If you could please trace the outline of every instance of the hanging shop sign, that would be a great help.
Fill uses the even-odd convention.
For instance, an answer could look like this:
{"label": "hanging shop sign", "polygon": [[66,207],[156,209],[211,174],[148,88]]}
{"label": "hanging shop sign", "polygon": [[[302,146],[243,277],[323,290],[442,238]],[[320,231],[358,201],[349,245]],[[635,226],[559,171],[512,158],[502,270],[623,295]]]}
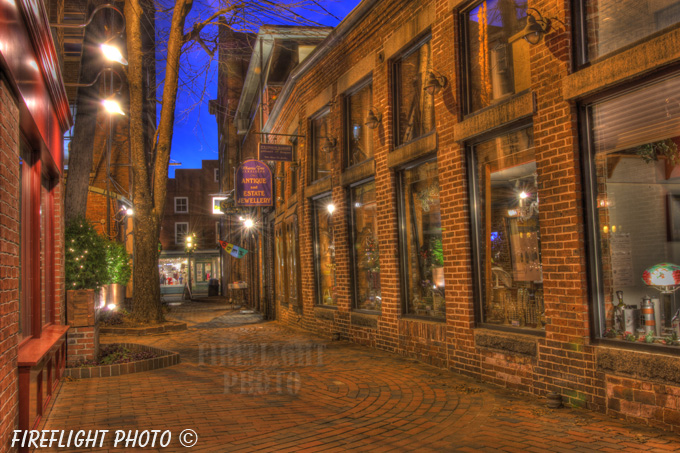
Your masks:
{"label": "hanging shop sign", "polygon": [[275,144],[267,143],[259,143],[258,150],[259,160],[264,161],[274,161],[293,162],[293,149],[292,145]]}
{"label": "hanging shop sign", "polygon": [[242,163],[238,168],[236,172],[236,204],[239,206],[272,206],[272,178],[271,171],[267,165],[263,162],[258,160],[249,160]]}

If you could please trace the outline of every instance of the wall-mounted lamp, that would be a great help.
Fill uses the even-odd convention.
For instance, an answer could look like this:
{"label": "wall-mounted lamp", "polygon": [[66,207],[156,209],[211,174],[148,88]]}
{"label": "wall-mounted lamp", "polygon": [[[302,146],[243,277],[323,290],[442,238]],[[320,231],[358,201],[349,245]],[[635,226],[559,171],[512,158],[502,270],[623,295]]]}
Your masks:
{"label": "wall-mounted lamp", "polygon": [[336,208],[334,204],[332,203],[331,203],[327,205],[327,209],[330,215],[331,213],[331,216],[334,212]]}
{"label": "wall-mounted lamp", "polygon": [[102,100],[102,104],[107,112],[111,114],[118,114],[124,116],[126,115],[121,108],[120,103],[113,97],[111,97],[106,99]]}
{"label": "wall-mounted lamp", "polygon": [[431,95],[434,95],[440,92],[442,88],[446,87],[448,82],[446,77],[442,75],[435,75],[434,71],[430,71],[425,85],[424,87],[424,91]]}
{"label": "wall-mounted lamp", "polygon": [[[549,32],[551,27],[551,22],[549,18],[544,18],[540,12],[534,8],[527,8],[527,23],[522,32],[522,36],[529,44],[534,45],[538,43],[542,39],[543,35]],[[534,10],[536,16],[528,11]]]}
{"label": "wall-mounted lamp", "polygon": [[118,13],[122,19],[122,28],[119,34],[122,34],[125,30],[125,17],[121,10],[115,6],[109,3],[98,6],[94,9],[85,23],[77,24],[50,23],[50,27],[59,28],[69,28],[74,29],[85,28],[91,23],[93,19],[95,14],[101,10],[106,9],[111,9]]}
{"label": "wall-mounted lamp", "polygon": [[116,46],[109,44],[104,43],[99,46],[106,59],[108,60],[117,62],[123,65],[127,65],[128,63],[126,59],[123,56],[120,50]]}
{"label": "wall-mounted lamp", "polygon": [[321,149],[323,151],[327,153],[329,153],[335,148],[338,140],[332,137],[327,137],[325,140],[324,144]]}
{"label": "wall-mounted lamp", "polygon": [[[98,80],[102,74],[106,72],[114,74],[120,82],[122,89],[123,81],[121,75],[115,70],[111,68],[102,68],[97,74],[92,82],[86,83],[63,83],[67,87],[90,87],[94,85]],[[120,87],[119,89],[116,91],[120,91]]]}
{"label": "wall-mounted lamp", "polygon": [[382,117],[381,113],[373,107],[371,107],[368,112],[366,119],[365,125],[370,129],[376,129],[379,125],[381,121]]}

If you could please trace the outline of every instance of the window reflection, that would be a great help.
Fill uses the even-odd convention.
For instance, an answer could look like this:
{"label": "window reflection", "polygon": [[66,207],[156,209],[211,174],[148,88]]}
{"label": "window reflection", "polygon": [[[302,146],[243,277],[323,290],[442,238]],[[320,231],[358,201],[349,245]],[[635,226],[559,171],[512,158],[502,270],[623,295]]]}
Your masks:
{"label": "window reflection", "polygon": [[395,63],[395,68],[398,87],[398,92],[396,97],[397,103],[398,118],[397,143],[404,144],[426,134],[434,129],[434,107],[433,96],[425,94],[424,87],[429,73],[432,69],[431,42],[428,40],[405,55]]}
{"label": "window reflection", "polygon": [[431,161],[401,172],[402,204],[403,209],[402,220],[404,260],[405,268],[402,273],[406,288],[406,313],[422,316],[443,318],[445,314],[445,295],[444,262],[437,167],[436,161]]}
{"label": "window reflection", "polygon": [[349,140],[347,140],[348,148],[347,162],[349,166],[359,163],[372,157],[373,153],[372,131],[365,124],[368,113],[372,103],[372,84],[369,83],[347,98],[348,128],[348,134]]}
{"label": "window reflection", "polygon": [[468,73],[469,111],[474,111],[487,106],[511,94],[523,91],[530,87],[529,44],[520,35],[526,23],[527,0],[488,0],[478,4],[466,13],[467,36],[469,75]]}
{"label": "window reflection", "polygon": [[545,325],[545,308],[543,298],[543,282],[539,220],[538,178],[534,153],[532,129],[528,128],[477,144],[473,151],[476,163],[479,200],[479,216],[478,223],[482,240],[479,258],[482,264],[482,275],[478,276],[482,284],[482,322],[525,328],[543,329]]}
{"label": "window reflection", "polygon": [[336,268],[335,257],[335,247],[332,214],[327,207],[332,203],[331,195],[315,200],[314,205],[314,211],[315,221],[314,225],[315,253],[315,264],[317,287],[317,304],[332,306],[337,305],[335,297],[335,272]]}
{"label": "window reflection", "polygon": [[351,189],[353,239],[355,295],[355,307],[360,309],[380,311],[382,300],[381,296],[379,250],[377,231],[377,215],[375,195],[375,181],[355,187]]}

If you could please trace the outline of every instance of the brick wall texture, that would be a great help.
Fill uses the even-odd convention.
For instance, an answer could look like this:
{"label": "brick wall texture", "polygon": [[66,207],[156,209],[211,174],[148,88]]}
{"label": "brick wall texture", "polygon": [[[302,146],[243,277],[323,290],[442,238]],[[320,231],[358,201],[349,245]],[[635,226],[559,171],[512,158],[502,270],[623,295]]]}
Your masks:
{"label": "brick wall texture", "polygon": [[0,78],[0,327],[0,438],[5,439],[9,438],[12,430],[17,429],[18,399],[18,380],[17,357],[19,309],[20,223],[19,198],[20,178],[19,153],[19,110],[14,97],[4,80]]}
{"label": "brick wall texture", "polygon": [[[554,27],[539,44],[529,47],[530,88],[484,110],[468,115],[462,101],[461,10],[472,3],[449,0],[382,0],[334,44],[324,56],[298,78],[275,119],[271,131],[284,134],[296,130],[303,138],[298,142],[299,169],[293,173],[290,163],[277,163],[276,174],[284,179],[278,184],[276,226],[295,214],[299,224],[299,263],[301,310],[295,300],[278,301],[277,318],[285,323],[329,336],[342,338],[417,359],[499,385],[542,396],[552,391],[561,393],[566,403],[609,413],[680,432],[680,389],[677,382],[654,382],[643,375],[626,378],[598,367],[596,357],[598,346],[591,339],[585,226],[577,103],[562,96],[563,81],[576,71],[573,63],[576,46],[572,39],[572,1],[536,0],[528,4],[553,20]],[[540,230],[547,325],[544,335],[519,334],[527,350],[503,346],[507,332],[477,328],[472,274],[471,213],[469,203],[466,146],[484,133],[496,133],[526,124],[533,128],[540,203]],[[420,320],[403,315],[399,243],[397,166],[436,153],[438,169],[446,288],[446,315],[444,321]],[[373,131],[374,169],[368,173],[375,176],[382,304],[381,313],[353,316],[352,305],[348,186],[341,183],[350,171],[343,168],[343,155],[348,137],[344,130],[344,98],[346,89],[371,74],[373,86],[373,107],[382,114],[382,123]],[[434,97],[435,139],[428,135],[401,147],[395,144],[392,63],[411,45],[430,33],[432,68],[447,77],[449,84]],[[336,209],[332,219],[336,236],[337,308],[318,307],[315,280],[313,228],[313,197],[331,191]],[[331,153],[332,165],[331,178],[313,182],[310,134],[311,117],[324,105],[318,98],[327,92],[329,135],[339,140]],[[251,134],[242,140],[242,158],[255,157],[259,135]],[[297,195],[291,193],[290,177],[299,176]],[[478,333],[498,339],[479,343]],[[516,105],[526,105],[531,114],[521,113]],[[278,143],[287,143],[287,137],[277,137]],[[256,115],[253,129],[260,129]]]}

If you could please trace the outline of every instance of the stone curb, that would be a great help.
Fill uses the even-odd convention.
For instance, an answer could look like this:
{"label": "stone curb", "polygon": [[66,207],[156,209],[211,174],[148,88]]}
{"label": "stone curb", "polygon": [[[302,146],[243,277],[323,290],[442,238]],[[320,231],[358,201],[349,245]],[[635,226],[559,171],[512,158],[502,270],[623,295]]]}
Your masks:
{"label": "stone curb", "polygon": [[171,332],[187,330],[187,324],[180,322],[174,322],[170,324],[165,324],[160,326],[150,327],[100,327],[99,332],[100,335],[105,334],[131,336],[140,336],[157,334],[161,334],[167,332]]}
{"label": "stone curb", "polygon": [[129,343],[116,343],[125,347],[134,348],[142,351],[155,352],[161,356],[158,357],[120,364],[105,365],[89,367],[66,368],[62,376],[78,379],[82,379],[117,376],[159,369],[175,365],[180,363],[180,357],[179,353],[173,352],[144,345]]}

